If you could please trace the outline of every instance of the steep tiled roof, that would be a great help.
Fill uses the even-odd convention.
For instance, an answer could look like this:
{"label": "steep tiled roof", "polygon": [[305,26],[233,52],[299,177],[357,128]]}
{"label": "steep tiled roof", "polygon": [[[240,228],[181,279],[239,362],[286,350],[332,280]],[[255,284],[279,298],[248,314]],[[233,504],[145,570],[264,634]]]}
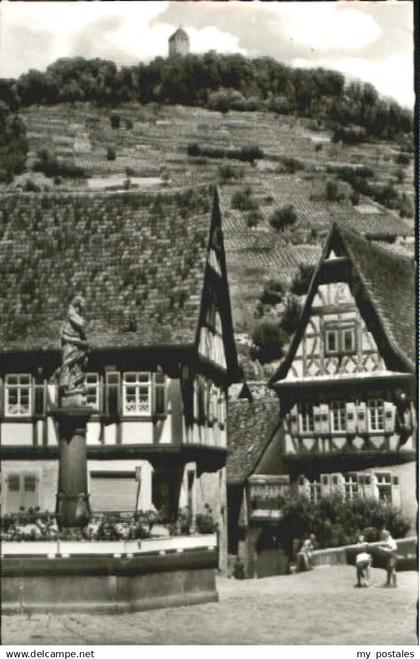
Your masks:
{"label": "steep tiled roof", "polygon": [[375,327],[379,346],[387,363],[385,351],[393,356],[392,363],[398,363],[398,367],[414,371],[416,367],[415,348],[416,344],[415,285],[415,264],[412,258],[393,253],[383,247],[373,243],[341,223],[334,223],[326,242],[321,259],[314,276],[302,313],[298,328],[294,336],[288,353],[270,380],[273,383],[285,377],[304,331],[318,283],[318,276],[322,262],[333,248],[337,255],[349,257],[352,267],[352,278],[360,283],[358,296],[362,295],[364,303],[368,305],[369,325],[373,332]]}
{"label": "steep tiled roof", "polygon": [[342,226],[345,226],[358,232],[368,238],[385,237],[395,238],[399,236],[408,237],[413,236],[413,227],[411,227],[405,222],[389,211],[381,208],[379,213],[368,213],[360,212],[357,206],[350,210],[340,209],[336,216]]}
{"label": "steep tiled roof", "polygon": [[277,397],[267,396],[268,397],[250,402],[245,399],[229,402],[228,419],[228,456],[226,465],[227,471],[227,479],[229,483],[242,482],[250,475],[268,442],[278,422],[279,410],[279,402]]}
{"label": "steep tiled roof", "polygon": [[14,350],[59,348],[59,332],[70,298],[78,291],[86,297],[87,336],[92,347],[193,344],[197,327],[210,225],[213,190],[209,185],[193,189],[154,193],[130,191],[121,193],[74,193],[4,194],[0,199],[0,214],[5,230],[0,245],[0,350]]}
{"label": "steep tiled roof", "polygon": [[403,359],[414,367],[416,362],[415,357],[415,276],[414,261],[410,257],[392,253],[378,245],[374,245],[358,234],[340,225],[338,230],[345,247],[346,251],[363,283],[367,294],[381,322],[384,331],[394,351],[400,354]]}

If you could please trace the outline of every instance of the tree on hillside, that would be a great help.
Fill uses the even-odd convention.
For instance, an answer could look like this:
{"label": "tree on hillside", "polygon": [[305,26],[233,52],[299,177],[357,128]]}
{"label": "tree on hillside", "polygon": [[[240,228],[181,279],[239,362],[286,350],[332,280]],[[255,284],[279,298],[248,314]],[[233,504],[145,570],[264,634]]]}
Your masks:
{"label": "tree on hillside", "polygon": [[257,360],[262,364],[271,362],[283,356],[285,345],[289,342],[289,337],[285,331],[277,324],[269,321],[264,321],[255,327],[252,337],[252,346],[250,350],[251,359]]}
{"label": "tree on hillside", "polygon": [[262,304],[270,305],[275,305],[280,303],[283,299],[285,292],[285,288],[282,282],[279,280],[269,279],[264,285],[263,292],[261,295],[260,300]]}
{"label": "tree on hillside", "polygon": [[9,108],[13,112],[17,111],[21,104],[21,100],[17,91],[16,85],[16,81],[13,79],[0,78],[0,98]]}
{"label": "tree on hillside", "polygon": [[298,218],[296,211],[293,205],[287,205],[274,211],[270,219],[270,225],[277,230],[283,231],[289,227],[295,224]]}
{"label": "tree on hillside", "polygon": [[10,111],[9,105],[0,100],[0,181],[9,182],[13,180],[14,175],[22,172],[25,166],[28,145],[26,137],[26,129],[25,125],[18,115]]}
{"label": "tree on hillside", "polygon": [[16,90],[21,100],[22,106],[27,106],[35,104],[47,105],[59,102],[58,84],[53,75],[49,75],[48,72],[44,73],[31,69],[26,73],[21,75],[16,84]]}
{"label": "tree on hillside", "polygon": [[281,317],[280,323],[281,327],[289,336],[293,335],[296,330],[298,326],[302,310],[301,304],[297,298],[293,295],[288,295],[285,307]]}
{"label": "tree on hillside", "polygon": [[315,269],[315,266],[308,264],[300,264],[298,272],[295,275],[292,281],[291,288],[291,292],[297,296],[306,295]]}
{"label": "tree on hillside", "polygon": [[253,196],[252,190],[250,186],[246,186],[240,190],[237,190],[233,195],[231,201],[231,207],[241,211],[245,211],[256,210],[258,206],[257,202]]}

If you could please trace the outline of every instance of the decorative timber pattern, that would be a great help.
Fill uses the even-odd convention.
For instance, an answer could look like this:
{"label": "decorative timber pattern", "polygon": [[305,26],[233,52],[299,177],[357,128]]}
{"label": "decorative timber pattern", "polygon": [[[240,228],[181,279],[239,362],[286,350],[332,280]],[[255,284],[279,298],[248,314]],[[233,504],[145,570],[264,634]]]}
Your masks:
{"label": "decorative timber pattern", "polygon": [[305,331],[285,380],[306,377],[333,376],[338,374],[382,371],[386,370],[373,336],[368,330],[359,312],[349,287],[344,281],[328,284],[320,285],[314,298],[309,319]]}

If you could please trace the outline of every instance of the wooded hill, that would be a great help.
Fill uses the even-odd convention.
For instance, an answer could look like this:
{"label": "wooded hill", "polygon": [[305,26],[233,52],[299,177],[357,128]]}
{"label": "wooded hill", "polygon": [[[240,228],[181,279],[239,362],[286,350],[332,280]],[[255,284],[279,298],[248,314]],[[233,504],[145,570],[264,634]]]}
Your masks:
{"label": "wooded hill", "polygon": [[[293,114],[321,119],[346,127],[353,125],[360,127],[359,138],[368,137],[391,139],[412,133],[413,114],[390,99],[381,99],[373,85],[359,82],[346,83],[343,75],[339,72],[320,68],[312,69],[291,68],[269,57],[250,59],[238,54],[224,55],[210,53],[171,58],[159,57],[147,64],[119,68],[113,62],[101,59],[67,58],[59,59],[43,72],[32,70],[20,76],[17,81],[3,80],[0,85],[0,96],[12,110],[35,104],[54,104],[62,102],[85,101],[118,105],[123,102],[136,101],[140,103],[179,104],[203,107],[220,111],[237,110],[268,110],[282,114]],[[352,139],[357,139],[356,132]]]}

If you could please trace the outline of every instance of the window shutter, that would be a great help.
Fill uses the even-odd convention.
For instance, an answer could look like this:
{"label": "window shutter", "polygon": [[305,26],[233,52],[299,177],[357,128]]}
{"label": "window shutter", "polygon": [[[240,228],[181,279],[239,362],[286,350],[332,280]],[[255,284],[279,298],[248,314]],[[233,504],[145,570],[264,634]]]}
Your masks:
{"label": "window shutter", "polygon": [[20,476],[17,474],[12,474],[7,477],[8,489],[8,491],[13,492],[19,492],[20,490]]}
{"label": "window shutter", "polygon": [[346,416],[347,434],[355,434],[357,425],[356,420],[356,406],[354,402],[346,402]]}
{"label": "window shutter", "polygon": [[90,472],[90,501],[93,512],[130,512],[135,509],[138,483],[135,479],[135,474],[131,472],[124,473],[118,472],[112,473]]}
{"label": "window shutter", "polygon": [[212,395],[211,384],[207,381],[204,386],[204,400],[205,418],[207,425],[211,425],[212,421],[213,421],[211,413],[211,403]]}
{"label": "window shutter", "polygon": [[366,402],[362,401],[357,405],[357,433],[367,433],[367,409]]}
{"label": "window shutter", "polygon": [[205,421],[205,415],[206,411],[205,404],[205,393],[206,389],[204,383],[201,378],[198,381],[198,421],[201,426]]}
{"label": "window shutter", "polygon": [[302,474],[299,478],[298,483],[298,490],[299,494],[306,495],[304,496],[310,497],[310,483],[308,479],[303,475]]}
{"label": "window shutter", "polygon": [[344,496],[345,490],[345,479],[343,474],[339,472],[332,474],[331,479],[333,492],[334,492],[343,496]]}
{"label": "window shutter", "polygon": [[319,406],[320,414],[320,429],[321,433],[325,433],[326,434],[330,433],[330,426],[329,409],[329,405],[327,404],[322,404]]}
{"label": "window shutter", "polygon": [[217,402],[218,407],[217,414],[219,422],[220,425],[224,427],[226,420],[227,413],[225,392],[222,389],[220,392],[220,396],[218,397]]}
{"label": "window shutter", "polygon": [[329,495],[330,494],[331,486],[331,475],[329,474],[321,474],[320,480],[321,484],[321,492],[323,496]]}
{"label": "window shutter", "polygon": [[14,473],[12,474],[8,474],[5,479],[6,483],[5,508],[4,513],[13,513],[18,512],[22,505],[21,483],[21,479],[20,474]]}
{"label": "window shutter", "polygon": [[370,494],[370,484],[371,480],[369,475],[364,473],[358,473],[357,476],[359,487],[359,492],[361,496],[368,497]]}
{"label": "window shutter", "polygon": [[[183,406],[183,410],[186,426],[189,427],[193,424],[195,416],[194,412],[195,410],[195,384],[191,370],[188,365],[184,364],[181,369],[181,387]],[[170,389],[168,391],[168,398],[169,394]]]}
{"label": "window shutter", "polygon": [[199,417],[199,381],[197,377],[195,377],[193,381],[193,417],[196,421]]}
{"label": "window shutter", "polygon": [[384,401],[384,428],[385,432],[390,433],[394,432],[395,428],[395,407],[392,402],[388,401]]}
{"label": "window shutter", "polygon": [[107,416],[114,418],[120,415],[121,411],[121,401],[120,378],[120,373],[113,370],[113,372],[106,372],[106,412]]}
{"label": "window shutter", "polygon": [[38,505],[39,484],[38,477],[34,474],[24,474],[23,479],[22,504],[25,509],[32,508]]}
{"label": "window shutter", "polygon": [[34,384],[33,388],[34,404],[34,416],[45,416],[45,398],[46,400],[45,391],[45,387],[44,383],[40,384]]}
{"label": "window shutter", "polygon": [[315,434],[319,434],[321,431],[321,417],[320,406],[319,405],[313,407],[314,415],[314,430]]}
{"label": "window shutter", "polygon": [[291,434],[296,435],[298,434],[298,420],[297,405],[295,405],[291,410],[289,414],[289,425]]}
{"label": "window shutter", "polygon": [[52,407],[56,405],[58,401],[58,384],[54,382],[48,381],[46,389],[46,403],[48,408]]}
{"label": "window shutter", "polygon": [[365,475],[365,490],[366,496],[371,497],[375,497],[376,483],[375,478],[373,473],[370,473]]}
{"label": "window shutter", "polygon": [[378,485],[378,480],[375,473],[371,471],[370,478],[370,496],[375,499],[379,499],[379,493],[377,485]]}
{"label": "window shutter", "polygon": [[156,414],[166,414],[166,379],[163,373],[158,372],[154,374],[153,379],[154,386],[153,390],[154,400],[153,398],[154,412]]}
{"label": "window shutter", "polygon": [[398,476],[392,476],[392,505],[397,508],[401,508],[401,493]]}

